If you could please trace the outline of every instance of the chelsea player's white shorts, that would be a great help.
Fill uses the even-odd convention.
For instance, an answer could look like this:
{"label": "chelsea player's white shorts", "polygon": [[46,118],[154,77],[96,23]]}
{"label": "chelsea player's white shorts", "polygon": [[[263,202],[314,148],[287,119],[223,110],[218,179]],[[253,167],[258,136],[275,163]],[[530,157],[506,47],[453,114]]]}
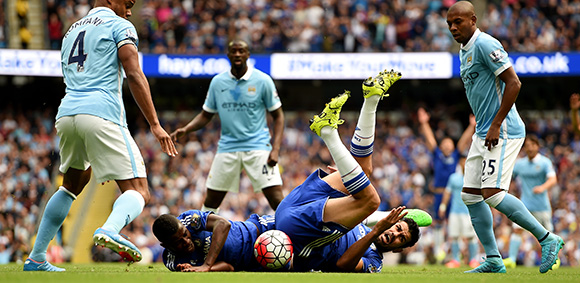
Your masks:
{"label": "chelsea player's white shorts", "polygon": [[500,139],[497,145],[489,151],[485,145],[485,140],[473,134],[472,142],[465,164],[464,188],[498,188],[507,191],[509,188],[516,160],[524,142],[524,138],[512,139]]}
{"label": "chelsea player's white shorts", "polygon": [[244,169],[251,182],[255,192],[261,192],[262,189],[273,186],[282,185],[282,181],[278,163],[273,167],[268,166],[267,162],[270,151],[264,150],[254,150],[252,151],[247,151],[220,153],[216,154],[209,173],[206,184],[207,188],[218,191],[223,191],[238,192],[240,184],[240,174],[242,169]]}
{"label": "chelsea player's white shorts", "polygon": [[59,145],[61,162],[59,169],[64,174],[70,168],[85,170],[91,166],[96,182],[101,183],[110,180],[123,180],[146,177],[146,171],[143,159],[138,147],[127,128],[123,127],[112,122],[96,116],[79,114],[74,116],[65,116],[58,119],[55,124],[60,141]]}

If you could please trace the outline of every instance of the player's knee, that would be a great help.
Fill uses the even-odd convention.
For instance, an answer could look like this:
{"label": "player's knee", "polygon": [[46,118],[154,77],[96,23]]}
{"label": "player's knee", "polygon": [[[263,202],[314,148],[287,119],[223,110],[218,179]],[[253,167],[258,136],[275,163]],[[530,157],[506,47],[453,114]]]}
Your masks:
{"label": "player's knee", "polygon": [[474,194],[462,192],[461,195],[461,197],[463,201],[466,205],[471,205],[484,201],[483,196],[481,195]]}
{"label": "player's knee", "polygon": [[380,204],[380,198],[378,194],[376,193],[369,195],[368,201],[366,207],[368,209],[368,213],[370,214],[374,212],[379,208]]}
{"label": "player's knee", "polygon": [[485,202],[490,205],[490,206],[495,208],[505,197],[506,196],[506,192],[504,191],[500,191],[496,193],[486,198],[485,197]]}

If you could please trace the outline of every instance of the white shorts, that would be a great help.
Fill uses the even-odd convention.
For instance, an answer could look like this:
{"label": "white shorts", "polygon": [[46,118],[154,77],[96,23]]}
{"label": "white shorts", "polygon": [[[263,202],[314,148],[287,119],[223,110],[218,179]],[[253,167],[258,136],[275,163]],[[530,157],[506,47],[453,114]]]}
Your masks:
{"label": "white shorts", "polygon": [[146,177],[146,171],[143,159],[138,147],[127,128],[122,127],[110,121],[90,115],[63,116],[57,120],[55,125],[60,141],[59,145],[61,162],[59,169],[64,174],[71,168],[82,170],[86,170],[91,166],[96,182],[101,183],[110,180],[123,180]]}
{"label": "white shorts", "polygon": [[[553,231],[552,216],[552,215],[551,211],[536,211],[534,212],[530,211],[530,212],[546,230],[551,231]],[[513,228],[516,229],[524,229],[514,222],[513,223]]]}
{"label": "white shorts", "polygon": [[474,229],[472,225],[470,215],[466,214],[450,213],[448,219],[448,236],[455,238],[461,237],[466,238],[472,238],[476,236]]}
{"label": "white shorts", "polygon": [[485,140],[474,134],[473,139],[465,164],[464,187],[477,189],[486,188],[498,188],[507,191],[509,188],[515,163],[521,148],[524,142],[524,138],[516,139],[499,139],[498,145],[494,147],[490,151],[484,146]]}
{"label": "white shorts", "polygon": [[244,169],[251,182],[255,192],[259,192],[263,189],[268,187],[282,185],[282,180],[278,164],[273,167],[268,166],[267,162],[270,151],[262,150],[256,150],[252,151],[233,152],[223,153],[219,153],[215,155],[207,180],[206,185],[210,190],[222,191],[239,192],[239,187],[241,170]]}

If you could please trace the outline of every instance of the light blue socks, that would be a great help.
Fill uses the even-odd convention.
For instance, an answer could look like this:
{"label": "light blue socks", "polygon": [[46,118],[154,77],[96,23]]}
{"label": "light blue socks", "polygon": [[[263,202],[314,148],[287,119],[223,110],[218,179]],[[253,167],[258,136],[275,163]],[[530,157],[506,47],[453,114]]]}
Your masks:
{"label": "light blue socks", "polygon": [[460,252],[459,243],[458,239],[454,239],[452,242],[451,249],[452,258],[457,261],[460,262]]}
{"label": "light blue socks", "polygon": [[144,207],[145,203],[143,196],[138,192],[134,190],[126,190],[122,195],[118,197],[113,206],[113,209],[107,220],[103,225],[102,228],[106,230],[111,231],[118,233],[128,224],[136,218],[142,211]]}
{"label": "light blue socks", "polygon": [[497,245],[494,234],[493,227],[493,217],[489,205],[483,201],[481,201],[474,204],[467,205],[473,226],[480,241],[484,248],[487,257],[496,257],[501,258]]}
{"label": "light blue socks", "polygon": [[515,262],[516,262],[518,253],[522,242],[522,238],[521,235],[514,233],[513,233],[510,238],[509,254],[509,258],[510,258]]}
{"label": "light blue socks", "polygon": [[46,206],[37,232],[37,236],[32,250],[29,257],[35,261],[42,262],[46,260],[46,254],[49,243],[54,237],[60,228],[65,219],[76,196],[68,191],[64,187],[60,187],[58,191],[53,194]]}
{"label": "light blue socks", "polygon": [[539,241],[543,239],[548,233],[548,232],[537,220],[528,210],[525,206],[519,199],[512,195],[506,193],[503,199],[495,208],[507,216],[510,220],[514,222],[534,235]]}

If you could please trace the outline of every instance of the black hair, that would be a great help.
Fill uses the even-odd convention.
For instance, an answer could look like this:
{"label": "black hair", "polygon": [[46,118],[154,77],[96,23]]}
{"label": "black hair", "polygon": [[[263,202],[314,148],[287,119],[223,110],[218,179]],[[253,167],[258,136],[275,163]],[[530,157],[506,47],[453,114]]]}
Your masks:
{"label": "black hair", "polygon": [[421,235],[420,232],[418,225],[414,220],[410,218],[405,217],[401,220],[407,223],[409,228],[409,232],[411,236],[411,239],[404,245],[400,248],[405,248],[414,246],[418,241]]}
{"label": "black hair", "polygon": [[180,223],[178,219],[174,216],[170,214],[163,214],[156,219],[152,225],[152,229],[155,236],[160,242],[165,243],[169,242],[173,235],[175,235],[179,229],[179,225]]}

